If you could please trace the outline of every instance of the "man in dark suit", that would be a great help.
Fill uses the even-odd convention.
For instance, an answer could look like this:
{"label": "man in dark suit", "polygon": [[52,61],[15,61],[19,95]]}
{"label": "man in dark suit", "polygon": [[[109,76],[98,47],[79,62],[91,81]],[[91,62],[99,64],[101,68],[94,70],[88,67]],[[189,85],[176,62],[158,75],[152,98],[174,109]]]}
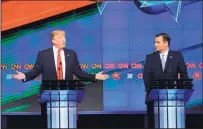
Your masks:
{"label": "man in dark suit", "polygon": [[[178,78],[178,74],[180,74],[180,78],[183,79],[188,79],[187,67],[186,67],[184,59],[181,53],[176,51],[169,50],[170,43],[171,39],[168,34],[164,33],[160,33],[155,36],[155,46],[156,52],[147,55],[146,58],[146,62],[144,66],[144,71],[143,75],[144,83],[146,91],[147,92],[150,87],[150,82],[154,79],[167,79],[171,78],[176,79]],[[148,128],[154,128],[153,106],[153,103],[152,101],[147,103],[148,124]]]}
{"label": "man in dark suit", "polygon": [[[50,48],[45,50],[39,51],[39,52],[37,56],[36,62],[32,70],[28,72],[24,73],[20,72],[17,71],[17,74],[13,74],[12,78],[26,82],[34,79],[41,74],[42,76],[42,80],[73,80],[73,75],[74,75],[80,79],[83,79],[91,81],[101,80],[105,80],[109,78],[108,74],[103,74],[103,72],[100,72],[95,75],[94,74],[90,74],[86,72],[82,71],[81,67],[80,67],[76,52],[72,50],[68,49],[65,48],[66,42],[65,36],[65,32],[61,30],[56,30],[51,33],[51,40],[54,48]],[[46,104],[42,103],[41,104],[41,110],[42,114],[44,117],[44,121],[47,121],[46,120]],[[43,127],[46,127],[46,122],[45,122]]]}

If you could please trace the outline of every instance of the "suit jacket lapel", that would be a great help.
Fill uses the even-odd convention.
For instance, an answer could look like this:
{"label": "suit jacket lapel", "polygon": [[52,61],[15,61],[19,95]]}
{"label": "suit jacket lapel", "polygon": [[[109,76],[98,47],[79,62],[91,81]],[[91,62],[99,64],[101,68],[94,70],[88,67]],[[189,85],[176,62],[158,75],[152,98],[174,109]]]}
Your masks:
{"label": "suit jacket lapel", "polygon": [[156,53],[156,58],[155,63],[156,61],[161,71],[164,72],[162,68],[162,66],[159,52]]}
{"label": "suit jacket lapel", "polygon": [[57,80],[56,66],[55,64],[54,53],[53,48],[51,48],[48,55],[49,55],[49,58],[47,59],[50,59],[50,65],[51,69],[49,70],[53,70],[54,75]]}
{"label": "suit jacket lapel", "polygon": [[165,71],[168,69],[170,61],[171,53],[170,49],[167,56],[165,67],[164,70]]}
{"label": "suit jacket lapel", "polygon": [[67,78],[67,73],[69,66],[69,64],[68,64],[70,60],[69,61],[70,56],[70,52],[66,49],[64,49],[65,59],[66,66],[65,71],[65,78]]}

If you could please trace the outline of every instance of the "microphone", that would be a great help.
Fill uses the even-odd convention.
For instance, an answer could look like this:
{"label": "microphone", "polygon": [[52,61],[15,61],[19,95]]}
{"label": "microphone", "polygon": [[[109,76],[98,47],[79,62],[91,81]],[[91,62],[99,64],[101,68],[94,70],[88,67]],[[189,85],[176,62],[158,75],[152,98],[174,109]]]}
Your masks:
{"label": "microphone", "polygon": [[152,53],[154,54],[154,55],[160,52],[156,51]]}

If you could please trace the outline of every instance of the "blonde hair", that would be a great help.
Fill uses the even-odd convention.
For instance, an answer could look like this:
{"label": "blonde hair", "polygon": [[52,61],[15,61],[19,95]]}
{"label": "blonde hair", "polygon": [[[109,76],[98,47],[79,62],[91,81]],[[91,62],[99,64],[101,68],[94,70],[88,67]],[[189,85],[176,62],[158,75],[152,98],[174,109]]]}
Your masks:
{"label": "blonde hair", "polygon": [[53,40],[56,35],[64,35],[65,37],[65,31],[61,30],[54,30],[56,31],[52,31],[51,36],[51,40]]}

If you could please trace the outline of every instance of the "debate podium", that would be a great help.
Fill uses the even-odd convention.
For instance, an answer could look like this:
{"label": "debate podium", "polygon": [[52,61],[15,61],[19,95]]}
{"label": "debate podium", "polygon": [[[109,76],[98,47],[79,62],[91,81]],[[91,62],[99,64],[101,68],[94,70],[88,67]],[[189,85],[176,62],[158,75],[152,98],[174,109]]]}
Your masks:
{"label": "debate podium", "polygon": [[47,103],[47,128],[77,128],[77,103],[79,103],[82,101],[84,94],[84,87],[85,87],[84,83],[77,81],[54,80],[53,80],[51,81],[42,81],[42,92],[40,98],[40,102],[43,103]]}
{"label": "debate podium", "polygon": [[150,89],[148,89],[146,98],[147,96],[147,101],[153,101],[154,115],[154,124],[155,128],[185,128],[185,119],[186,115],[185,110],[186,106],[186,102],[188,102],[193,92],[193,88],[192,79],[157,79],[152,81],[151,82]]}

